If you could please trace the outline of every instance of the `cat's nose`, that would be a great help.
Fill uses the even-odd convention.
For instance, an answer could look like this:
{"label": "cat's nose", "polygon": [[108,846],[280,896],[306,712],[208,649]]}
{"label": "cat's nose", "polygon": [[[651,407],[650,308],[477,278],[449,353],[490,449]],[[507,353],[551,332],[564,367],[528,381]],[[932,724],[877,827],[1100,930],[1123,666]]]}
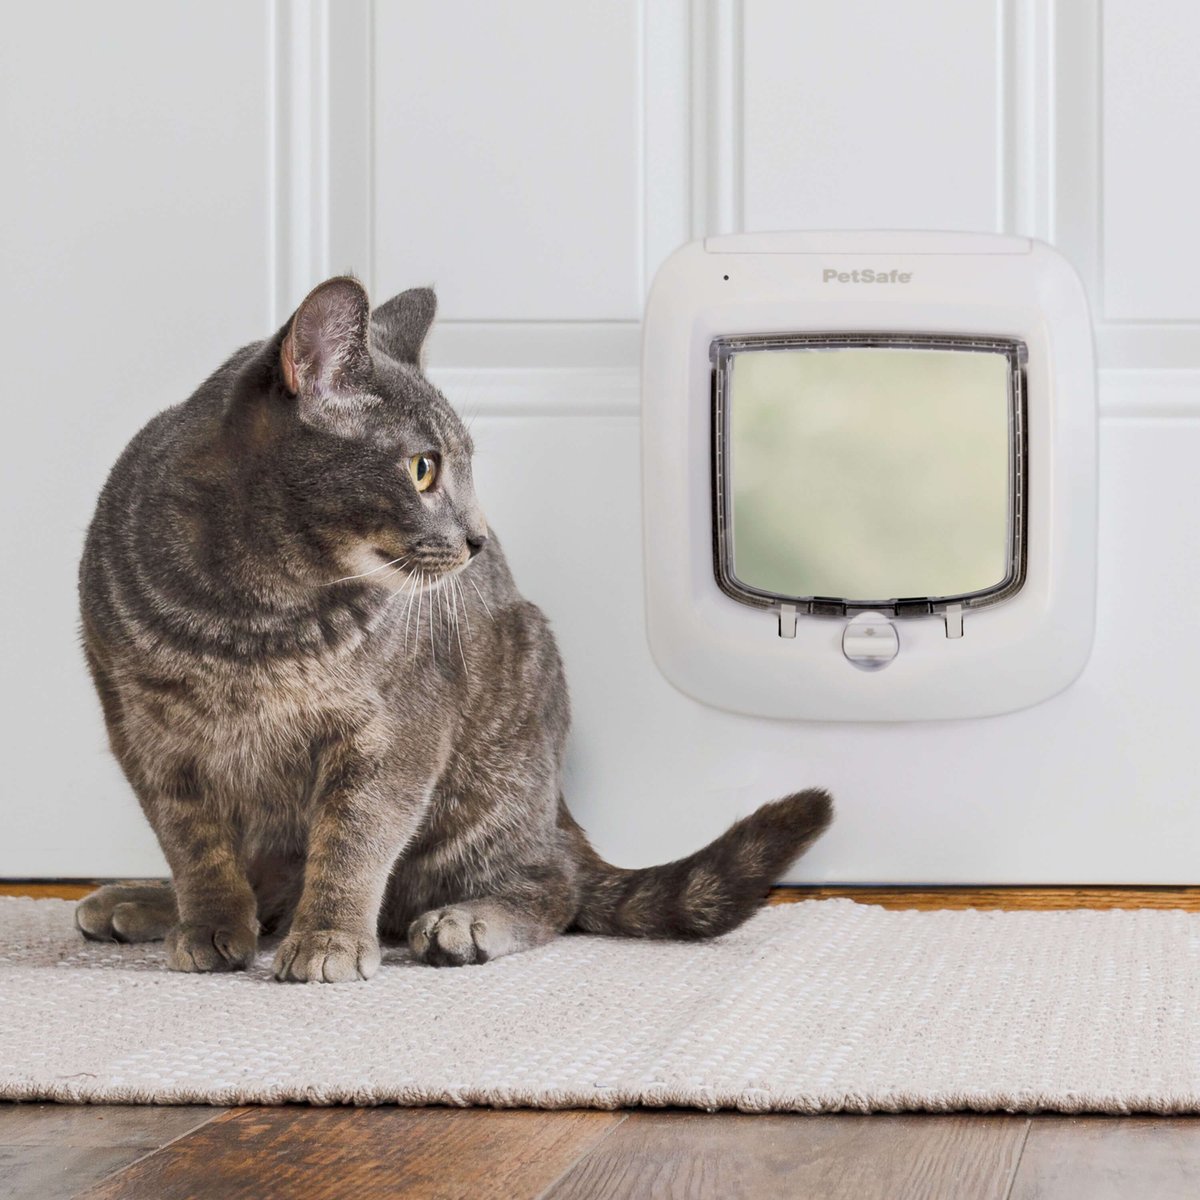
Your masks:
{"label": "cat's nose", "polygon": [[466,543],[471,558],[475,557],[484,547],[487,541],[487,533],[481,534],[471,534],[466,537]]}

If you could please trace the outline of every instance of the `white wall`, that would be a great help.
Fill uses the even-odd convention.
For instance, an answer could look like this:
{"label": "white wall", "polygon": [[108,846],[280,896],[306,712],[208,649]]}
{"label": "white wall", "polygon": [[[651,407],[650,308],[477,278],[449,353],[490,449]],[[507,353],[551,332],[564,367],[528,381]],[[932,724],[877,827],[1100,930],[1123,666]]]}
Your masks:
{"label": "white wall", "polygon": [[[96,16],[88,6],[21,7],[3,44],[3,145],[10,183],[1,193],[7,400],[23,434],[5,439],[5,770],[0,875],[147,874],[160,868],[152,840],[110,759],[74,639],[73,572],[92,499],[117,449],[147,415],[182,396],[237,343],[271,330],[319,275],[353,268],[382,296],[418,282],[438,283],[444,319],[431,348],[435,375],[475,422],[479,488],[525,591],[550,613],[563,645],[576,700],[569,797],[604,852],[633,865],[684,852],[763,799],[809,782],[830,785],[840,801],[838,826],[797,869],[797,880],[1200,883],[1200,791],[1192,762],[1200,647],[1189,626],[1200,579],[1200,492],[1200,160],[1192,151],[1200,97],[1189,48],[1200,39],[1200,8],[1175,0],[1146,7],[1127,0],[906,0],[590,0],[261,2],[162,7],[145,1]],[[1069,692],[1026,712],[979,721],[888,726],[798,724],[733,717],[684,699],[658,675],[647,652],[641,613],[637,369],[640,303],[657,264],[676,244],[709,231],[825,226],[974,228],[1032,234],[1060,245],[1092,292],[1101,372],[1101,557],[1098,637],[1091,665]]]}

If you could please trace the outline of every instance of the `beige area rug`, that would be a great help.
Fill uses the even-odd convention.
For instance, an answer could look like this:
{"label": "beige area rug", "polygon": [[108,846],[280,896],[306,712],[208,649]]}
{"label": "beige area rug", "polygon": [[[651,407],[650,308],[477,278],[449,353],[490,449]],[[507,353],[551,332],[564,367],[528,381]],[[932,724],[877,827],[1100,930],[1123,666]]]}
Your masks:
{"label": "beige area rug", "polygon": [[0,901],[0,1098],[75,1101],[384,1103],[606,1108],[635,1105],[791,1111],[1009,1110],[1200,1112],[1200,916],[1176,912],[890,912],[840,899],[766,909],[736,933],[711,943],[652,943],[579,936],[483,966],[441,970],[415,964],[396,949],[370,983],[283,985],[269,979],[269,947],[248,974],[185,977],[164,970],[162,947],[86,944],[74,930],[68,901],[4,899]]}

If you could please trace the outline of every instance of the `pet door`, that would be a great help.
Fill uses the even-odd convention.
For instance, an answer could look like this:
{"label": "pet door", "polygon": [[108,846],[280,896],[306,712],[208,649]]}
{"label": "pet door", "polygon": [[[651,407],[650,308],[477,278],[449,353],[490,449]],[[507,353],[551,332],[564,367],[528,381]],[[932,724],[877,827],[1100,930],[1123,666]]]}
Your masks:
{"label": "pet door", "polygon": [[868,609],[904,617],[996,603],[1020,588],[1023,574],[1023,344],[1014,340],[936,337],[795,335],[714,339],[714,428],[715,570],[724,593],[745,604],[836,616]]}
{"label": "pet door", "polygon": [[991,235],[862,231],[740,234],[710,238],[678,249],[659,269],[648,299],[643,332],[642,451],[647,636],[655,661],[672,684],[703,703],[751,715],[836,721],[942,719],[1006,712],[1044,700],[1072,683],[1090,657],[1095,612],[1095,385],[1090,319],[1083,289],[1069,263],[1051,247],[1029,239]]}

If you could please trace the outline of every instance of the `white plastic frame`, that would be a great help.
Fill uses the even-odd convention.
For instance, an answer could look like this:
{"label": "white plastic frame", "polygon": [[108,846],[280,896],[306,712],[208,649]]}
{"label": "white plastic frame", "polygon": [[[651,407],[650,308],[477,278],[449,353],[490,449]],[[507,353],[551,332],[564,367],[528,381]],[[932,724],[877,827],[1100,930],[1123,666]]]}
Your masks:
{"label": "white plastic frame", "polygon": [[[712,238],[684,246],[663,263],[650,292],[644,324],[642,381],[643,487],[647,626],[651,651],[662,673],[681,691],[715,707],[766,717],[852,721],[976,717],[1023,708],[1054,695],[1075,680],[1089,657],[1094,631],[1096,515],[1096,400],[1091,325],[1084,291],[1074,270],[1053,248],[1034,240],[974,234],[839,232],[751,234]],[[794,639],[779,637],[777,616],[724,595],[715,578],[713,541],[711,343],[718,336],[801,332],[946,334],[1020,339],[1026,346],[1026,570],[1022,589],[999,604],[963,614],[963,637],[949,638],[941,615],[895,620],[901,650],[884,670],[857,670],[841,652],[845,617],[799,616]]]}

